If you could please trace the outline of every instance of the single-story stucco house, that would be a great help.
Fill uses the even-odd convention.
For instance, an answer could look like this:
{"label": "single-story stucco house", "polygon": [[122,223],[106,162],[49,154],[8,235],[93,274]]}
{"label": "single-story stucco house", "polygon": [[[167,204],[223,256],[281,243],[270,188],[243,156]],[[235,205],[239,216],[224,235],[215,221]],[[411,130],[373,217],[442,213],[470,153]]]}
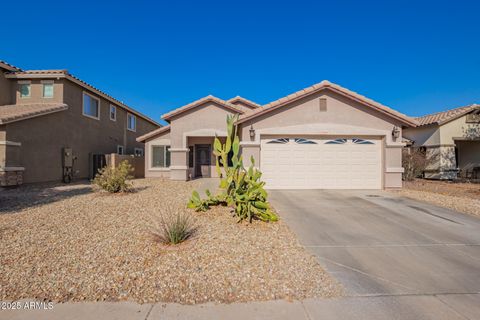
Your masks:
{"label": "single-story stucco house", "polygon": [[461,107],[423,116],[415,119],[419,122],[419,126],[415,127],[406,128],[403,133],[404,137],[412,141],[412,147],[424,148],[426,156],[428,160],[428,166],[424,173],[424,178],[435,179],[454,179],[459,176],[473,179],[476,174],[480,178],[477,172],[480,168],[480,105],[474,104],[467,106]]}
{"label": "single-story stucco house", "polygon": [[274,189],[367,189],[398,188],[402,186],[402,135],[402,129],[416,127],[417,121],[370,99],[328,81],[321,82],[263,106],[240,97],[224,100],[212,96],[208,96],[172,111],[161,117],[170,124],[141,136],[137,140],[145,143],[145,177],[168,177],[174,180],[187,180],[199,177],[216,177],[215,160],[211,150],[215,135],[223,139],[226,135],[226,115],[231,114],[240,114],[237,123],[244,163],[248,167],[252,155],[261,171],[267,188]]}

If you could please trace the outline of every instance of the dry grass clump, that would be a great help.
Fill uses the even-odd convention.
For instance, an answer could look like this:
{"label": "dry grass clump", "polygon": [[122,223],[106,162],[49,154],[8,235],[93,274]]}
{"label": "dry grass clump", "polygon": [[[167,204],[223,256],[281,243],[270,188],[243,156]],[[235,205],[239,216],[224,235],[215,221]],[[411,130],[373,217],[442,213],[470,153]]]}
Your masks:
{"label": "dry grass clump", "polygon": [[153,222],[153,228],[152,232],[157,239],[162,243],[168,245],[174,245],[179,244],[193,237],[197,229],[192,217],[190,213],[186,212],[180,208],[171,205],[167,205],[161,209],[161,214],[159,221]]}

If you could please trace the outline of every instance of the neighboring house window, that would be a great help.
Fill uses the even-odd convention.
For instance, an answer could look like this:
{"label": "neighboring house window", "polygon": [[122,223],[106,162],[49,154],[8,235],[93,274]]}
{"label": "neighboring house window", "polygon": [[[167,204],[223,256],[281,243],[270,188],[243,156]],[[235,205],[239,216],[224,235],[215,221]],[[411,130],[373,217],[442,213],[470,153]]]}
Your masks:
{"label": "neighboring house window", "polygon": [[19,84],[20,85],[19,90],[20,94],[20,98],[29,98],[31,95],[31,85],[30,81],[20,81]]}
{"label": "neighboring house window", "polygon": [[193,168],[194,166],[194,148],[195,147],[191,146],[189,148],[189,168]]}
{"label": "neighboring house window", "polygon": [[43,89],[42,87],[43,93],[43,97],[46,98],[53,98],[54,94],[54,82],[52,81],[42,81]]}
{"label": "neighboring house window", "polygon": [[144,154],[144,150],[141,148],[135,148],[134,151],[135,156],[143,156]]}
{"label": "neighboring house window", "polygon": [[124,154],[124,146],[122,145],[117,145],[117,154],[122,155]]}
{"label": "neighboring house window", "polygon": [[117,110],[115,106],[111,105],[110,106],[110,120],[115,121],[116,121]]}
{"label": "neighboring house window", "polygon": [[84,92],[83,95],[83,115],[97,119],[100,119],[99,106],[100,108],[100,100]]}
{"label": "neighboring house window", "polygon": [[158,146],[152,146],[152,158],[151,167],[154,168],[168,168],[170,165],[170,151],[168,150],[171,146],[160,146],[156,145]]}
{"label": "neighboring house window", "polygon": [[127,129],[131,131],[136,131],[136,119],[135,115],[129,114],[127,114]]}

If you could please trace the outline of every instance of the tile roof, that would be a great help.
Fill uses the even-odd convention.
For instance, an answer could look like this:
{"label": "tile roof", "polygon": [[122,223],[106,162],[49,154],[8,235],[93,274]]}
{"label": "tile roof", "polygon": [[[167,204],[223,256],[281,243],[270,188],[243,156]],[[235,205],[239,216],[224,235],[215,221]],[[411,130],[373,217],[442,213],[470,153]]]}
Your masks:
{"label": "tile roof", "polygon": [[33,103],[31,104],[26,104],[6,105],[0,106],[0,124],[10,123],[26,119],[40,116],[56,112],[62,111],[68,109],[67,105],[63,103]]}
{"label": "tile roof", "polygon": [[0,60],[0,67],[9,71],[21,71],[21,69],[10,64],[2,60]]}
{"label": "tile roof", "polygon": [[298,100],[309,95],[325,89],[328,89],[344,96],[348,97],[372,108],[378,111],[391,116],[410,126],[418,126],[416,120],[364,96],[326,80],[314,85],[298,91],[294,93],[265,105],[261,108],[256,109],[240,117],[238,124],[274,110],[294,101]]}
{"label": "tile roof", "polygon": [[170,129],[170,125],[169,125],[162,127],[147,133],[146,134],[136,138],[136,141],[139,142],[143,142],[148,139],[155,136],[165,132],[168,132]]}
{"label": "tile roof", "polygon": [[151,123],[161,127],[161,124],[160,124],[147,116],[141,113],[126,105],[122,102],[116,99],[97,88],[90,84],[82,80],[71,74],[65,69],[54,69],[50,70],[24,70],[5,73],[8,76],[28,79],[30,77],[34,78],[36,77],[40,78],[45,76],[46,77],[63,77],[83,87],[88,89],[97,94],[108,100],[114,104],[119,106],[125,109],[129,112],[138,116]]}
{"label": "tile roof", "polygon": [[241,102],[246,105],[250,107],[252,109],[260,108],[262,106],[252,101],[247,99],[240,96],[237,96],[226,101],[233,104],[234,104],[237,102]]}
{"label": "tile roof", "polygon": [[209,95],[205,97],[197,100],[193,102],[176,109],[163,115],[162,114],[162,119],[168,120],[172,117],[180,114],[201,105],[207,102],[214,102],[226,108],[238,113],[242,114],[245,112],[240,107],[233,104],[222,99]]}
{"label": "tile roof", "polygon": [[420,126],[435,124],[441,125],[450,121],[454,120],[475,109],[480,109],[480,105],[476,104],[465,106],[452,109],[427,115],[420,117],[414,118],[419,122]]}

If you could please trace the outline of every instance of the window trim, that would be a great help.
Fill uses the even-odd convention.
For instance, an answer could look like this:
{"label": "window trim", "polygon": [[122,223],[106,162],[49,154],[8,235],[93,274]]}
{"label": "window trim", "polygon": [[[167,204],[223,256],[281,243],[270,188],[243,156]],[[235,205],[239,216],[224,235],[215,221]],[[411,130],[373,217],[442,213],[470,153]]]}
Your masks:
{"label": "window trim", "polygon": [[[31,98],[31,81],[29,80],[21,80],[17,82],[19,86],[19,98],[22,99],[26,99]],[[27,96],[22,96],[21,90],[20,89],[22,85],[28,85],[29,87],[29,95]]]}
{"label": "window trim", "polygon": [[[133,114],[128,112],[127,115],[127,130],[134,132],[136,132],[136,128],[137,122],[136,115]],[[132,129],[129,128],[129,118],[130,116],[134,118],[134,128]]]}
{"label": "window trim", "polygon": [[[100,120],[100,113],[101,108],[100,99],[85,91],[83,91],[82,94],[82,115],[87,116],[85,117],[91,118],[96,120]],[[98,117],[95,117],[84,112],[84,107],[85,95],[87,95],[92,98],[98,101]]]}
{"label": "window trim", "polygon": [[[42,98],[47,99],[53,99],[54,97],[55,92],[54,85],[54,80],[41,80],[42,88]],[[52,96],[45,96],[45,85],[47,84],[51,84],[52,86]]]}
{"label": "window trim", "polygon": [[[122,155],[126,154],[125,153],[125,149],[123,145],[117,145],[117,154]],[[121,147],[122,152],[120,153],[119,151]]]}
{"label": "window trim", "polygon": [[170,164],[167,168],[167,166],[161,167],[157,167],[153,166],[153,151],[154,147],[164,147],[164,163],[166,166],[167,160],[166,162],[167,158],[167,148],[170,149],[171,147],[170,145],[156,144],[152,144],[149,149],[150,149],[150,153],[148,167],[149,165],[149,170],[158,171],[169,171],[171,166],[171,152],[170,155]]}
{"label": "window trim", "polygon": [[[117,119],[117,107],[115,105],[111,104],[110,103],[109,110],[109,117],[111,121],[116,121]],[[113,107],[115,111],[114,113],[115,115],[113,119],[112,117],[112,109]]]}
{"label": "window trim", "polygon": [[141,151],[139,156],[144,156],[144,149],[142,148],[136,148],[138,147],[134,148],[134,155],[137,156],[137,151]]}

